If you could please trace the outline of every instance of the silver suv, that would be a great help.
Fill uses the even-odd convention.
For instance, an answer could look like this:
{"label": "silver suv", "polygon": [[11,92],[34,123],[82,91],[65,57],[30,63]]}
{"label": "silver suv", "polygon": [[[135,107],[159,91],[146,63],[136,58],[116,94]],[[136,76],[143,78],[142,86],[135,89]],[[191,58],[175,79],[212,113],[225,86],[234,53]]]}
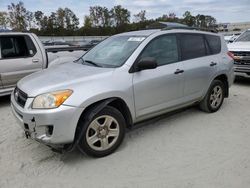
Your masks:
{"label": "silver suv", "polygon": [[206,32],[176,29],[170,30],[150,30],[131,32],[116,35],[106,39],[76,61],[57,66],[32,74],[19,81],[16,88],[11,96],[11,104],[13,112],[25,133],[25,135],[54,148],[61,148],[68,151],[77,147],[83,152],[95,157],[103,157],[115,151],[121,143],[125,134],[125,129],[139,122],[176,109],[195,104],[199,104],[200,108],[207,112],[216,112],[221,106],[225,97],[229,96],[229,88],[234,81],[233,66],[233,61],[222,36]]}

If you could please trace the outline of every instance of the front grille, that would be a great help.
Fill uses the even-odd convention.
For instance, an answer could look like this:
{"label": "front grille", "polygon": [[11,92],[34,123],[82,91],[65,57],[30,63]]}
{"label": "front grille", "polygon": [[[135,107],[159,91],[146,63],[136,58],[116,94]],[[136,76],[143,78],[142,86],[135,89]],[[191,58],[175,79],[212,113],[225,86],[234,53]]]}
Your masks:
{"label": "front grille", "polygon": [[27,100],[28,96],[25,92],[21,91],[20,89],[16,87],[14,91],[14,96],[17,103],[22,107],[24,107]]}
{"label": "front grille", "polygon": [[249,52],[245,51],[232,51],[233,55],[234,53],[235,60],[235,64],[237,65],[250,66],[250,50]]}
{"label": "front grille", "polygon": [[233,56],[250,56],[250,50],[249,52],[247,51],[233,51],[231,52],[235,55]]}
{"label": "front grille", "polygon": [[243,65],[244,66],[245,65],[250,67],[250,60],[239,60],[235,59],[235,64],[239,65]]}

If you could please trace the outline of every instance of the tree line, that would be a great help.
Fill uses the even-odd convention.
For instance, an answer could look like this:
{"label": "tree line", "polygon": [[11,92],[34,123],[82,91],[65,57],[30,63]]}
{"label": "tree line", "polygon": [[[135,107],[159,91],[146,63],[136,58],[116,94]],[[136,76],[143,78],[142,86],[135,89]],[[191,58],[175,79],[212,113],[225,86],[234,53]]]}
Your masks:
{"label": "tree line", "polygon": [[0,28],[4,29],[9,27],[16,31],[30,31],[40,35],[55,36],[70,35],[84,35],[88,36],[99,35],[111,35],[122,32],[144,29],[149,25],[158,22],[175,22],[185,24],[189,26],[203,28],[209,28],[214,27],[216,23],[216,19],[212,16],[199,14],[197,15],[193,15],[188,11],[185,12],[182,17],[177,17],[175,13],[171,12],[155,19],[146,19],[146,10],[142,10],[136,14],[132,15],[130,11],[120,5],[114,6],[113,8],[109,9],[103,6],[91,6],[88,13],[84,18],[84,22],[82,27],[80,27],[79,19],[71,9],[67,8],[59,8],[54,12],[52,12],[48,15],[39,10],[34,12],[29,11],[25,8],[24,3],[20,1],[16,4],[12,3],[7,7],[7,11],[0,12]]}

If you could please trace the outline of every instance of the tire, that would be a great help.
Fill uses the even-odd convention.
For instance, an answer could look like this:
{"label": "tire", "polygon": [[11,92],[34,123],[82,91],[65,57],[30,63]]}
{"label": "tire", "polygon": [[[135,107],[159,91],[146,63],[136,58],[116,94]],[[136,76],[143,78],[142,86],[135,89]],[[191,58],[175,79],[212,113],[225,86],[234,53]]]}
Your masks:
{"label": "tire", "polygon": [[[211,85],[206,95],[202,101],[201,101],[199,106],[201,110],[206,112],[211,113],[215,112],[219,110],[224,100],[225,96],[225,85],[219,80],[214,80],[211,84]],[[217,94],[216,92],[217,90]],[[216,101],[218,102],[215,102]]]}
{"label": "tire", "polygon": [[108,155],[114,152],[120,145],[124,139],[126,126],[125,120],[123,116],[120,111],[115,108],[108,106],[106,106],[89,121],[80,120],[83,127],[83,133],[79,143],[78,142],[78,147],[81,152],[85,153],[90,156],[95,157],[103,157]]}

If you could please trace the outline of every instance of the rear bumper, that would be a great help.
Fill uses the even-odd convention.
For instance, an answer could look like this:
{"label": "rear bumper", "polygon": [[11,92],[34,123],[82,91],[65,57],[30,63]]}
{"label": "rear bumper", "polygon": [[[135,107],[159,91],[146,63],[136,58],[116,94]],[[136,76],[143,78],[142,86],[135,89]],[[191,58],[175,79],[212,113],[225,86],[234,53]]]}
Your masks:
{"label": "rear bumper", "polygon": [[31,138],[43,143],[47,145],[61,145],[65,144],[72,143],[74,139],[76,127],[81,114],[83,110],[82,108],[61,105],[61,106],[55,109],[35,110],[30,108],[31,104],[32,104],[33,98],[28,98],[26,104],[23,108],[17,104],[14,98],[12,92],[11,99],[11,105],[12,111],[17,120],[17,121],[20,126]]}

